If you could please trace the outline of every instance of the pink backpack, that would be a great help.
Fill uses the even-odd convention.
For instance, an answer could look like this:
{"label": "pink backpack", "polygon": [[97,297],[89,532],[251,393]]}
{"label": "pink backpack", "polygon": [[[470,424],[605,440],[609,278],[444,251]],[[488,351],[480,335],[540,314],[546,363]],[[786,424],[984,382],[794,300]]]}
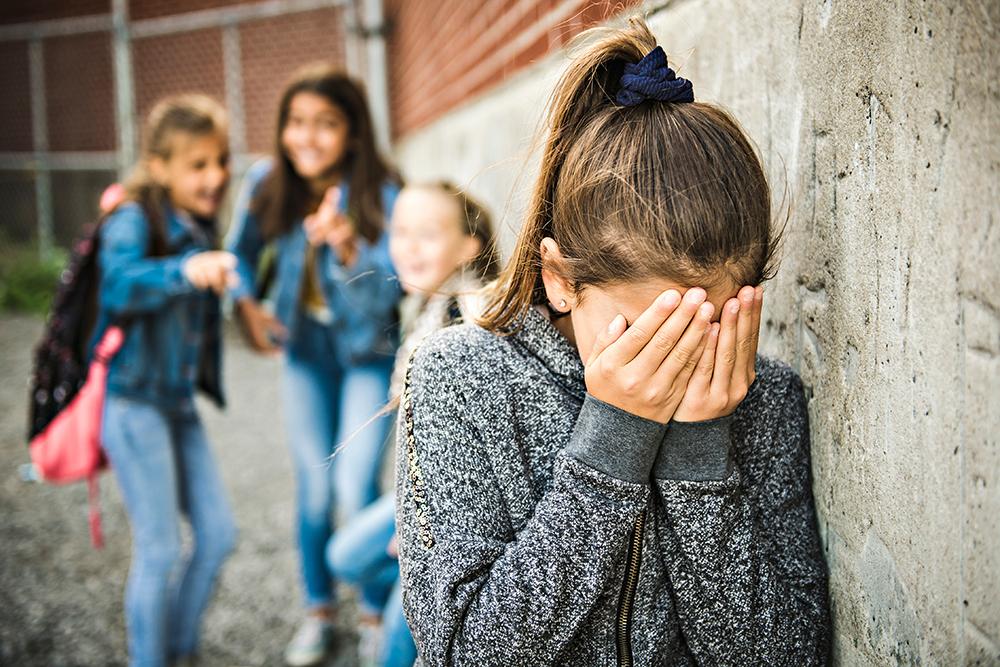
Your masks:
{"label": "pink backpack", "polygon": [[31,460],[42,478],[49,482],[64,483],[87,480],[90,506],[90,526],[92,542],[96,548],[101,548],[103,541],[98,503],[97,474],[108,465],[100,443],[101,429],[108,365],[123,343],[124,334],[121,328],[113,326],[108,328],[95,348],[85,381],[68,403],[30,441],[29,447]]}

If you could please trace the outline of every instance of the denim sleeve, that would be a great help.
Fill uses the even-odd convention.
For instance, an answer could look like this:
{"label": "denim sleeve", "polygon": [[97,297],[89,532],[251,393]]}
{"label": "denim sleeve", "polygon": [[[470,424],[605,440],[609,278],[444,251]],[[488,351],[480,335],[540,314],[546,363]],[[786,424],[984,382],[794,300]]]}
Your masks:
{"label": "denim sleeve", "polygon": [[[531,518],[519,531],[510,531],[501,489],[490,463],[490,441],[480,431],[470,413],[488,411],[481,423],[507,419],[500,404],[492,406],[467,396],[463,387],[470,359],[433,342],[416,351],[400,408],[397,460],[397,523],[404,610],[423,662],[430,667],[497,664],[546,666],[575,640],[602,599],[602,593],[620,575],[631,528],[645,507],[651,491],[648,483],[629,483],[563,452],[557,456],[553,483],[538,503]],[[472,363],[491,364],[481,357]]]}
{"label": "denim sleeve", "polygon": [[659,501],[657,531],[685,641],[699,664],[721,664],[738,654],[754,664],[822,665],[826,663],[830,640],[826,569],[822,556],[811,487],[808,414],[799,378],[789,370],[768,395],[769,433],[750,441],[737,466],[730,430],[735,422],[728,418],[699,423],[670,424],[653,472]]}
{"label": "denim sleeve", "polygon": [[[373,318],[382,319],[395,308],[401,293],[400,285],[389,255],[389,232],[387,223],[377,242],[371,243],[363,239],[358,239],[357,258],[352,266],[346,267],[341,263],[335,252],[329,249],[320,265],[326,276],[325,284],[337,286],[353,306]],[[389,220],[398,190],[397,186],[387,184],[383,189],[383,208],[386,220]]]}
{"label": "denim sleeve", "polygon": [[192,250],[182,254],[163,257],[148,257],[149,222],[139,205],[127,205],[120,208],[104,221],[100,234],[99,265],[101,270],[100,295],[101,307],[114,315],[129,315],[157,310],[174,297],[196,291],[183,275],[182,268],[184,261],[199,250]]}
{"label": "denim sleeve", "polygon": [[264,160],[253,165],[248,171],[235,205],[232,226],[227,236],[226,247],[237,258],[237,272],[240,282],[229,290],[230,295],[234,301],[249,297],[254,298],[258,263],[264,244],[258,217],[251,211],[251,204],[259,189],[261,183],[270,171],[270,161]]}

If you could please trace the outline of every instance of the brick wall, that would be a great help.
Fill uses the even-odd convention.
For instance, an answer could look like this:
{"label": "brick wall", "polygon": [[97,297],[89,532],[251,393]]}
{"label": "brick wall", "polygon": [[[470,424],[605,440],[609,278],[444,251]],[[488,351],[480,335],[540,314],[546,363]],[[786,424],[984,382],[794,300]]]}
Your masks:
{"label": "brick wall", "polygon": [[0,25],[20,23],[43,20],[58,19],[85,16],[110,12],[111,0],[3,0],[0,7]]}
{"label": "brick wall", "polygon": [[590,27],[637,4],[636,0],[613,1],[559,0],[490,0],[480,3],[457,0],[386,0],[386,15],[392,26],[388,41],[390,98],[394,136],[402,136],[428,123],[462,102],[492,87],[561,46],[585,28]]}
{"label": "brick wall", "polygon": [[295,70],[305,64],[321,60],[344,63],[340,9],[324,9],[300,13],[244,24],[240,29],[240,39],[242,60],[244,107],[247,148],[252,152],[270,152],[273,148],[278,99],[285,82]]}
{"label": "brick wall", "polygon": [[30,104],[29,54],[27,42],[16,41],[0,43],[0,61],[3,65],[0,69],[0,89],[3,93],[0,97],[0,117],[3,121],[0,125],[0,151],[31,151],[33,146],[31,109]]}
{"label": "brick wall", "polygon": [[225,96],[221,29],[215,28],[140,39],[133,42],[133,64],[137,117],[141,124],[157,100],[167,95],[194,92],[208,94],[223,103]]}
{"label": "brick wall", "polygon": [[110,37],[106,32],[45,39],[43,43],[45,67],[45,86],[49,147],[53,151],[110,151],[115,149],[115,130],[112,61]]}

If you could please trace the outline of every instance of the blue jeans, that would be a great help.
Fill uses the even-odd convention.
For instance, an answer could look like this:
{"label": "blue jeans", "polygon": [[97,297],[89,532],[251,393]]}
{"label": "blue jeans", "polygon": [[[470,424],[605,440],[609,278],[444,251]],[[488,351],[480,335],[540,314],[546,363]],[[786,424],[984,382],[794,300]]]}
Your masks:
{"label": "blue jeans", "polygon": [[[102,432],[103,445],[119,484],[132,531],[132,558],[125,599],[130,665],[156,667],[165,665],[169,657],[187,656],[196,652],[200,620],[210,598],[219,569],[235,544],[236,530],[229,505],[203,428],[192,405],[170,412],[151,404],[109,394],[105,403]],[[179,522],[181,513],[189,520],[194,538],[194,549],[185,558],[182,554]]]}
{"label": "blue jeans", "polygon": [[[398,560],[388,554],[387,548],[395,532],[394,501],[393,494],[386,494],[359,514],[332,539],[328,548],[327,557],[334,574],[344,581],[360,587],[362,591],[362,607],[369,613],[377,613],[381,609],[383,628],[383,652],[380,663],[386,667],[412,667],[418,653],[403,614]],[[372,597],[372,593],[381,594],[380,599]]]}
{"label": "blue jeans", "polygon": [[374,416],[386,405],[392,359],[379,360],[368,364],[345,368],[336,361],[332,329],[307,317],[302,317],[287,351],[283,387],[285,415],[297,484],[297,510],[298,538],[307,607],[327,606],[333,599],[333,576],[325,562],[324,551],[333,531],[332,514],[336,505],[341,520],[349,519],[378,497],[378,479],[391,419],[390,415]]}

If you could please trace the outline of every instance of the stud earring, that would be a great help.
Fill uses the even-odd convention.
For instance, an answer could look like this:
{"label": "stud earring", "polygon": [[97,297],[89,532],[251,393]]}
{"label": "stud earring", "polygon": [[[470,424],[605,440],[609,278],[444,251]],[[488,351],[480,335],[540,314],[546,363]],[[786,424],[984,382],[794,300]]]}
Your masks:
{"label": "stud earring", "polygon": [[561,299],[559,303],[559,308],[562,310],[566,309],[567,305],[565,299]]}

